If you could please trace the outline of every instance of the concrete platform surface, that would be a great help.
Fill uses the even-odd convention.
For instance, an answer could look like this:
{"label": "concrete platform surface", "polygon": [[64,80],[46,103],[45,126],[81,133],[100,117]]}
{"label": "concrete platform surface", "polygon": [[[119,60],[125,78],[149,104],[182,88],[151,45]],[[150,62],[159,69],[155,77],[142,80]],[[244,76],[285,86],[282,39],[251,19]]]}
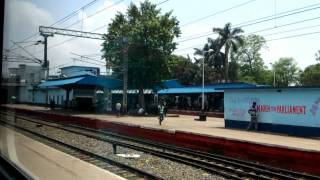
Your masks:
{"label": "concrete platform surface", "polygon": [[223,118],[208,117],[206,122],[200,121],[194,121],[195,116],[191,116],[181,115],[178,117],[166,117],[161,127],[158,123],[158,117],[137,117],[127,116],[117,117],[113,115],[104,114],[84,113],[79,113],[70,111],[58,110],[51,111],[50,109],[44,107],[18,104],[15,105],[4,105],[8,107],[25,109],[37,111],[43,111],[66,114],[73,116],[85,117],[89,118],[115,122],[139,126],[154,129],[162,129],[174,132],[175,131],[181,131],[210,136],[219,137],[241,141],[251,142],[264,145],[271,146],[276,146],[295,149],[301,150],[312,151],[320,152],[320,139],[315,139],[295,137],[275,134],[271,134],[259,132],[250,132],[242,130],[228,129],[224,129],[224,122]]}
{"label": "concrete platform surface", "polygon": [[112,180],[123,179],[117,175],[86,162],[71,156],[48,146],[23,135],[10,129],[0,125],[0,151],[2,156],[4,156],[12,162],[17,165],[25,172],[29,175],[36,179],[56,180],[57,179],[61,180],[76,179],[108,179]]}

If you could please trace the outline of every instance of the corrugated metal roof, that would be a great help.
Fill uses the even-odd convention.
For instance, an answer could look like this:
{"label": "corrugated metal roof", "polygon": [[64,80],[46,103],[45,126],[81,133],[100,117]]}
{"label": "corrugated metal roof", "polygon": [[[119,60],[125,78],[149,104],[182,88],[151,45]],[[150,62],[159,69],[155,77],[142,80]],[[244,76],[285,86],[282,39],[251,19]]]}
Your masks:
{"label": "corrugated metal roof", "polygon": [[158,91],[158,94],[185,94],[198,93],[202,93],[203,90],[204,92],[205,93],[210,93],[219,92],[223,92],[223,90],[218,90],[211,88],[207,88],[205,87],[202,91],[202,88],[200,87],[185,87],[181,88],[173,88],[163,89]]}
{"label": "corrugated metal roof", "polygon": [[112,89],[118,88],[122,86],[122,82],[123,81],[110,78],[101,77],[91,76],[86,76],[85,78],[80,80],[81,81],[76,82],[77,85],[85,85],[98,86],[107,88]]}
{"label": "corrugated metal roof", "polygon": [[[205,85],[204,90],[205,94],[206,93],[223,92],[224,89],[229,88],[243,88],[248,87],[246,88],[252,87],[250,88],[257,87],[256,85],[247,83],[240,82],[236,82],[234,83],[220,83]],[[202,93],[202,86],[190,86],[188,87],[173,88],[163,89],[158,91],[158,94],[178,94],[197,93]]]}
{"label": "corrugated metal roof", "polygon": [[65,79],[60,79],[50,80],[42,83],[37,86],[41,88],[48,87],[55,87],[67,85],[73,84],[83,79],[84,78],[86,77],[84,76],[80,77],[77,77]]}
{"label": "corrugated metal roof", "polygon": [[83,86],[95,86],[102,87],[110,89],[118,88],[122,86],[122,81],[114,79],[108,78],[99,77],[93,76],[81,76],[79,77],[75,77],[63,79],[59,79],[51,80],[45,82],[38,85],[38,87],[42,88],[47,87],[54,87],[73,86],[78,86],[76,85]]}

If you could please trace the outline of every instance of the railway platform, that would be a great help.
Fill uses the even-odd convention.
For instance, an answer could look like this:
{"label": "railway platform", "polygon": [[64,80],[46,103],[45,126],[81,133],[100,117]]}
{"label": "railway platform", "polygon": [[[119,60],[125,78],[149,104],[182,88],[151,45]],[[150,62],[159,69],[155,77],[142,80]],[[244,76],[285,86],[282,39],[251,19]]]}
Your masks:
{"label": "railway platform", "polygon": [[29,176],[34,179],[62,179],[60,180],[69,179],[104,179],[119,180],[124,179],[106,170],[100,168],[50,147],[21,134],[9,128],[0,125],[0,155],[7,159],[12,163],[20,168],[20,170]]}
{"label": "railway platform", "polygon": [[252,142],[270,146],[274,146],[285,147],[302,150],[311,151],[315,151],[320,152],[320,138],[318,139],[304,138],[289,136],[282,134],[275,134],[260,132],[238,130],[236,129],[224,129],[224,118],[207,117],[207,121],[194,121],[195,116],[184,115],[180,115],[177,117],[170,117],[166,117],[162,125],[159,125],[157,117],[126,116],[117,117],[113,115],[104,114],[84,113],[74,112],[72,111],[56,110],[53,111],[48,108],[39,106],[23,105],[17,105],[4,105],[8,107],[31,110],[36,111],[55,113],[68,115],[76,117],[81,117],[100,120],[109,121],[117,123],[126,124],[130,126],[134,125],[139,127],[146,128],[164,130],[170,132],[180,131],[189,132],[195,134],[226,138],[235,140]]}
{"label": "railway platform", "polygon": [[208,117],[206,121],[194,121],[195,116],[180,115],[179,117],[166,117],[162,125],[159,125],[157,117],[137,117],[127,116],[117,117],[113,115],[86,113],[80,113],[62,110],[51,110],[45,107],[26,105],[3,105],[8,109],[15,110],[18,112],[26,113],[61,122],[76,124],[98,129],[102,129],[125,135],[138,137],[189,148],[226,155],[226,156],[248,160],[270,165],[275,165],[282,168],[315,174],[320,174],[320,167],[317,165],[320,160],[320,139],[303,138],[288,136],[281,134],[272,134],[260,132],[250,132],[241,130],[229,129],[224,128],[224,122],[223,118]]}

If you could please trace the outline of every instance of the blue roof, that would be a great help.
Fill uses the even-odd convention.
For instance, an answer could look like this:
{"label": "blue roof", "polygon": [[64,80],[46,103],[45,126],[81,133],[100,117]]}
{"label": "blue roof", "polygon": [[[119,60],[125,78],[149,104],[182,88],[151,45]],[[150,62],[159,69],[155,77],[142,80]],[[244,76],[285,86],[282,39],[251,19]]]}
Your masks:
{"label": "blue roof", "polygon": [[38,87],[42,88],[43,87],[56,87],[66,85],[73,84],[83,79],[84,78],[86,77],[84,76],[82,77],[76,77],[72,78],[62,79],[49,80],[38,85]]}
{"label": "blue roof", "polygon": [[181,85],[176,79],[171,79],[173,80],[166,80],[162,82],[165,87],[168,88],[178,88],[185,87]]}
{"label": "blue roof", "polygon": [[[220,89],[233,88],[242,88],[257,87],[257,85],[253,84],[246,83],[242,82],[232,82],[228,83],[219,83],[209,84],[205,85],[205,87],[210,88]],[[202,86],[198,86],[196,87],[200,87]]]}
{"label": "blue roof", "polygon": [[[224,88],[224,90],[239,90],[243,89],[252,90],[258,90],[265,89],[263,90],[270,89],[274,89],[278,90],[283,89],[320,89],[320,86],[296,86],[280,87],[275,87],[268,85],[262,85],[254,87],[250,87],[234,88]],[[223,88],[218,88],[221,89]]]}
{"label": "blue roof", "polygon": [[[224,89],[233,88],[231,89],[240,88],[256,88],[257,86],[257,85],[241,82],[236,82],[234,83],[218,83],[205,85],[204,89],[204,93],[208,93],[223,92]],[[179,94],[198,93],[202,93],[202,86],[192,86],[184,87],[182,86],[178,88],[171,88],[163,89],[158,91],[158,94]]]}
{"label": "blue roof", "polygon": [[68,66],[60,68],[60,69],[64,69],[75,68],[88,68],[101,69],[97,67],[85,66],[79,66],[71,65],[73,66]]}
{"label": "blue roof", "polygon": [[[163,89],[158,91],[158,94],[183,94],[198,93],[202,93],[202,88],[200,87],[184,87],[180,88],[173,88]],[[219,92],[223,92],[223,90],[217,90],[210,88],[205,87],[204,90],[203,88],[204,93],[210,93]]]}
{"label": "blue roof", "polygon": [[42,88],[47,87],[56,87],[75,86],[95,86],[107,88],[111,89],[120,88],[118,87],[122,86],[122,81],[114,79],[101,77],[91,76],[85,75],[87,76],[82,76],[69,78],[61,79],[50,80],[45,82],[38,85],[38,87]]}
{"label": "blue roof", "polygon": [[173,79],[169,80],[165,80],[161,82],[156,84],[153,88],[154,91],[158,91],[162,89],[171,88],[180,88],[185,87],[179,83],[181,82],[176,81],[178,80],[176,79]]}

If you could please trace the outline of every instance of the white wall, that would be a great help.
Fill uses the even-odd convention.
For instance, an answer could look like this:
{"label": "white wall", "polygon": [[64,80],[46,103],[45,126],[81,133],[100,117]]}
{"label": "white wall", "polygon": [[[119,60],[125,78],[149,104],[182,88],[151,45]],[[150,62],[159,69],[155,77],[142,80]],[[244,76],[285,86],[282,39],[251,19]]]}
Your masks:
{"label": "white wall", "polygon": [[316,89],[305,88],[303,89],[283,89],[279,92],[275,89],[267,89],[245,90],[225,90],[224,97],[225,114],[225,119],[232,120],[245,121],[249,121],[250,117],[248,111],[254,100],[257,104],[259,122],[278,124],[289,125],[301,126],[316,127],[320,127],[320,88]]}

